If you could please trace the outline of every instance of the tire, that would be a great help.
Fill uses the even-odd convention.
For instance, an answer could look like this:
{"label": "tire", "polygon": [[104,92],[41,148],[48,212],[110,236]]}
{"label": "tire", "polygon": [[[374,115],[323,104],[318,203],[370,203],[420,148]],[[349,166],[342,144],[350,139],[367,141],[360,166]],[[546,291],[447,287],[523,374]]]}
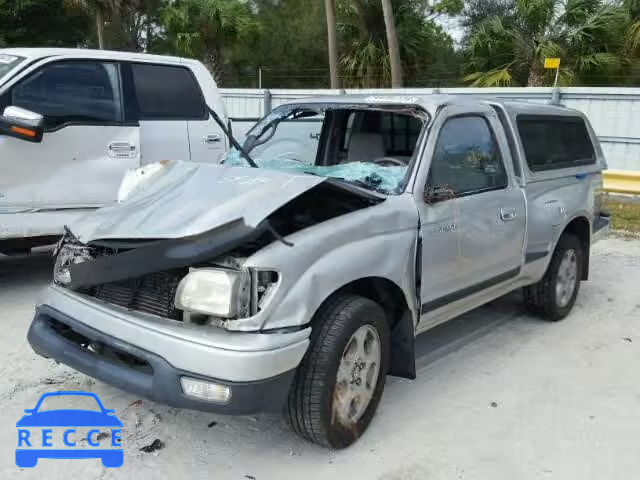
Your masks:
{"label": "tire", "polygon": [[[331,448],[344,448],[355,442],[367,428],[376,410],[383,392],[389,363],[389,328],[384,311],[381,306],[369,299],[355,295],[344,295],[332,299],[323,306],[314,319],[310,345],[296,373],[288,398],[288,417],[293,430],[306,439],[314,443]],[[379,358],[377,377],[374,381],[366,379],[376,368],[374,358]],[[354,390],[358,392],[351,402],[347,401]],[[379,356],[375,348],[376,334],[379,347]],[[345,372],[350,380],[345,382]],[[370,398],[362,403],[360,398]],[[359,377],[362,383],[356,383]]]}
{"label": "tire", "polygon": [[[575,303],[580,287],[584,262],[582,246],[578,238],[570,234],[564,234],[560,239],[544,276],[539,282],[523,289],[523,298],[526,308],[535,315],[551,321],[558,321],[564,319],[571,311]],[[572,251],[575,256],[575,267],[568,266],[566,262],[573,263],[567,258],[572,256]],[[573,285],[568,289],[563,289],[562,285]]]}

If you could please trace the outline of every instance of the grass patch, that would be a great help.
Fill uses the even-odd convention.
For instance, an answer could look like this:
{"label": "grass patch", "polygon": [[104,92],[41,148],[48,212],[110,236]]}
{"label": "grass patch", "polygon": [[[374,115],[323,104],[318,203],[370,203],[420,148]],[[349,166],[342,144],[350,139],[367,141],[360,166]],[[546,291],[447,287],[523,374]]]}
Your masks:
{"label": "grass patch", "polygon": [[620,230],[637,233],[640,233],[640,202],[636,200],[625,201],[618,198],[607,198],[604,202],[604,209],[608,210],[611,214],[611,228],[614,230]]}

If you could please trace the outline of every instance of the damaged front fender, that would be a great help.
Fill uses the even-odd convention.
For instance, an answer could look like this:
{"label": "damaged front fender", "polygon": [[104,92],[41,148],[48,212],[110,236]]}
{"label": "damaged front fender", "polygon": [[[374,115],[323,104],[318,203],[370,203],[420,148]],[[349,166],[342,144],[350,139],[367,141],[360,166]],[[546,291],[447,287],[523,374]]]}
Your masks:
{"label": "damaged front fender", "polygon": [[319,307],[330,295],[345,285],[361,279],[375,277],[387,279],[400,287],[405,296],[414,325],[418,318],[416,291],[415,265],[418,234],[418,215],[410,195],[388,197],[385,202],[316,225],[286,237],[296,246],[292,249],[276,242],[250,256],[245,262],[245,268],[257,267],[274,269],[281,273],[281,283],[268,308],[249,319],[228,321],[225,327],[235,330],[268,330],[308,324]]}

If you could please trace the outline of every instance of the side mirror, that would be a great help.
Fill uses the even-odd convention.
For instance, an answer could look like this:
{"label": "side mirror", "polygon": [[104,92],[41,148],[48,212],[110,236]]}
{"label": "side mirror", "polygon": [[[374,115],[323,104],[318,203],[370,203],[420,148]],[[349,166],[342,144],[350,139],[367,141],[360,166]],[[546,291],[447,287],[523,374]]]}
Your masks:
{"label": "side mirror", "polygon": [[437,186],[433,187],[431,186],[426,189],[424,196],[424,201],[428,204],[432,204],[444,201],[449,200],[455,197],[454,191],[445,186]]}
{"label": "side mirror", "polygon": [[39,114],[19,107],[9,106],[4,111],[2,116],[0,116],[0,135],[11,136],[23,140],[36,143],[41,143],[44,131],[43,127],[44,117]]}
{"label": "side mirror", "polygon": [[24,412],[28,414],[30,414],[34,412],[34,409],[25,409]]}

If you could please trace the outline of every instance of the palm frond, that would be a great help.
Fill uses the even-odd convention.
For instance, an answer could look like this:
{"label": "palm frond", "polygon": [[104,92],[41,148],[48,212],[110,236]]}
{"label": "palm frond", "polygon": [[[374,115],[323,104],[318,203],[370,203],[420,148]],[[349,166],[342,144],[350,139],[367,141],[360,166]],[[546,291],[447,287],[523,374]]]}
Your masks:
{"label": "palm frond", "polygon": [[624,37],[624,33],[627,22],[627,14],[625,10],[618,5],[611,4],[604,6],[598,10],[586,16],[580,24],[570,32],[569,43],[577,47],[592,46],[594,42],[606,43],[613,46],[617,43],[619,44]]}
{"label": "palm frond", "polygon": [[600,52],[587,55],[583,55],[575,59],[575,68],[576,72],[583,73],[614,71],[620,68],[621,64],[620,57],[616,54],[604,52]]}
{"label": "palm frond", "polygon": [[340,62],[346,75],[345,84],[348,86],[358,88],[373,88],[382,86],[388,82],[391,76],[389,58],[385,45],[374,43],[371,38],[366,40],[353,42],[349,52],[341,58]]}
{"label": "palm frond", "polygon": [[640,19],[630,25],[627,30],[625,34],[625,46],[624,50],[627,55],[632,56],[640,56]]}
{"label": "palm frond", "polygon": [[509,66],[505,66],[505,67],[485,72],[475,72],[465,76],[463,80],[466,82],[470,82],[472,87],[500,87],[511,86],[513,83],[513,78],[509,70]]}

